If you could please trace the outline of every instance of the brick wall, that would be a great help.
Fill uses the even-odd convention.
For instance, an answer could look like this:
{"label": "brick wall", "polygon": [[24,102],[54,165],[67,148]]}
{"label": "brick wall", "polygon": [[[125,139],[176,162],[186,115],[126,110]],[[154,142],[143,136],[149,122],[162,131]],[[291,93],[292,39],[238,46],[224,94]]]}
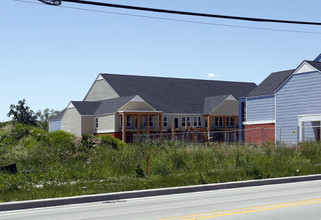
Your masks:
{"label": "brick wall", "polygon": [[270,142],[274,142],[275,140],[275,125],[274,123],[270,123],[268,124],[261,124],[249,125],[245,125],[245,143],[254,143],[260,145],[263,143]]}

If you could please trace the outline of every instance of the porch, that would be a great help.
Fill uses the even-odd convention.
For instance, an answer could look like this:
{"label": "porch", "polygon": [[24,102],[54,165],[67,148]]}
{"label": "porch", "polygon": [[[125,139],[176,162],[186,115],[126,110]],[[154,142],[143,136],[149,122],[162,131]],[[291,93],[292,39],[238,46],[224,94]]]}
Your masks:
{"label": "porch", "polygon": [[127,141],[127,132],[129,132],[139,134],[143,132],[146,134],[150,134],[150,132],[153,132],[162,134],[163,128],[163,121],[162,112],[160,111],[134,111],[130,110],[132,111],[118,111],[118,115],[120,118],[120,126],[119,130],[121,131],[122,135],[122,141],[126,143]]}

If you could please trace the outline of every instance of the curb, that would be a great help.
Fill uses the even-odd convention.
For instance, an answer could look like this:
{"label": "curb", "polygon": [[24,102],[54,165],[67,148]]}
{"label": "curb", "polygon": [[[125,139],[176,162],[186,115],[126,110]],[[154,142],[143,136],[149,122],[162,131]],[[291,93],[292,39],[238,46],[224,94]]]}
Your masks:
{"label": "curb", "polygon": [[231,182],[212,184],[199,185],[178,187],[143,190],[131,191],[112,193],[89,195],[70,197],[65,197],[49,199],[32,200],[17,202],[0,203],[0,211],[6,211],[15,210],[36,208],[58,206],[62,205],[77,204],[85,203],[106,201],[111,200],[117,200],[135,198],[156,196],[165,195],[185,193],[197,192],[213,190],[228,189],[246,187],[288,183],[308,181],[321,180],[321,174],[319,175],[315,175],[299,176],[279,178],[256,180],[245,181]]}

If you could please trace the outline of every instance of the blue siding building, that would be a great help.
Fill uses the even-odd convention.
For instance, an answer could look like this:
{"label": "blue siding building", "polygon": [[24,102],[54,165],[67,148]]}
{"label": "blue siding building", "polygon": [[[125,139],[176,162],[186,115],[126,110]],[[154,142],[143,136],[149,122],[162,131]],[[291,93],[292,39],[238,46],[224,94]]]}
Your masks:
{"label": "blue siding building", "polygon": [[275,95],[266,95],[268,96],[252,97],[247,98],[247,115],[246,117],[248,122],[259,121],[274,121],[275,109]]}
{"label": "blue siding building", "polygon": [[50,121],[49,132],[58,131],[56,130],[61,130],[61,120],[52,120]]}
{"label": "blue siding building", "polygon": [[[275,92],[276,96],[276,141],[280,142],[284,142],[288,144],[296,144],[300,141],[316,140],[320,139],[319,132],[320,134],[320,124],[321,118],[315,120],[315,116],[321,113],[321,103],[319,99],[321,92],[321,63],[304,61],[298,68]],[[299,117],[304,119],[300,125],[299,121]]]}
{"label": "blue siding building", "polygon": [[[318,99],[321,95],[321,54],[313,61],[304,61],[295,69],[273,73],[266,78],[263,82],[246,97],[242,98],[243,102],[242,112],[245,116],[242,122],[240,119],[240,126],[245,126],[244,142],[251,142],[262,143],[260,139],[263,135],[259,135],[255,129],[259,130],[272,129],[274,133],[273,138],[275,142],[281,142],[291,146],[301,141],[320,140],[321,103]],[[257,140],[253,136],[258,136]],[[264,141],[272,141],[270,139]]]}

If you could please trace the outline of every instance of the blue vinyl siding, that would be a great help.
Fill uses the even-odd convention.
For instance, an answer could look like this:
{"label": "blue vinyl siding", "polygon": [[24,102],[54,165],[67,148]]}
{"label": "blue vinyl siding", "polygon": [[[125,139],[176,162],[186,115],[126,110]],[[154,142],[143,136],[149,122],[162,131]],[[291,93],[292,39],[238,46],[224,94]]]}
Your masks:
{"label": "blue vinyl siding", "polygon": [[251,98],[247,98],[247,115],[246,120],[247,122],[254,121],[270,120],[274,120],[275,107],[274,96],[275,95],[270,95],[268,96],[257,97]]}
{"label": "blue vinyl siding", "polygon": [[[318,72],[312,72],[306,73],[296,74],[292,75],[287,82],[282,85],[276,92],[276,141],[283,142],[289,144],[297,144],[298,138],[298,115],[311,114],[321,113],[321,103],[319,98],[321,93],[321,74]],[[306,140],[314,140],[316,136],[315,135],[315,129],[311,128],[306,128],[304,135]],[[307,122],[304,126],[309,126],[313,125],[313,123]]]}
{"label": "blue vinyl siding", "polygon": [[58,131],[56,130],[61,130],[61,120],[53,120],[55,121],[50,121],[49,132]]}

